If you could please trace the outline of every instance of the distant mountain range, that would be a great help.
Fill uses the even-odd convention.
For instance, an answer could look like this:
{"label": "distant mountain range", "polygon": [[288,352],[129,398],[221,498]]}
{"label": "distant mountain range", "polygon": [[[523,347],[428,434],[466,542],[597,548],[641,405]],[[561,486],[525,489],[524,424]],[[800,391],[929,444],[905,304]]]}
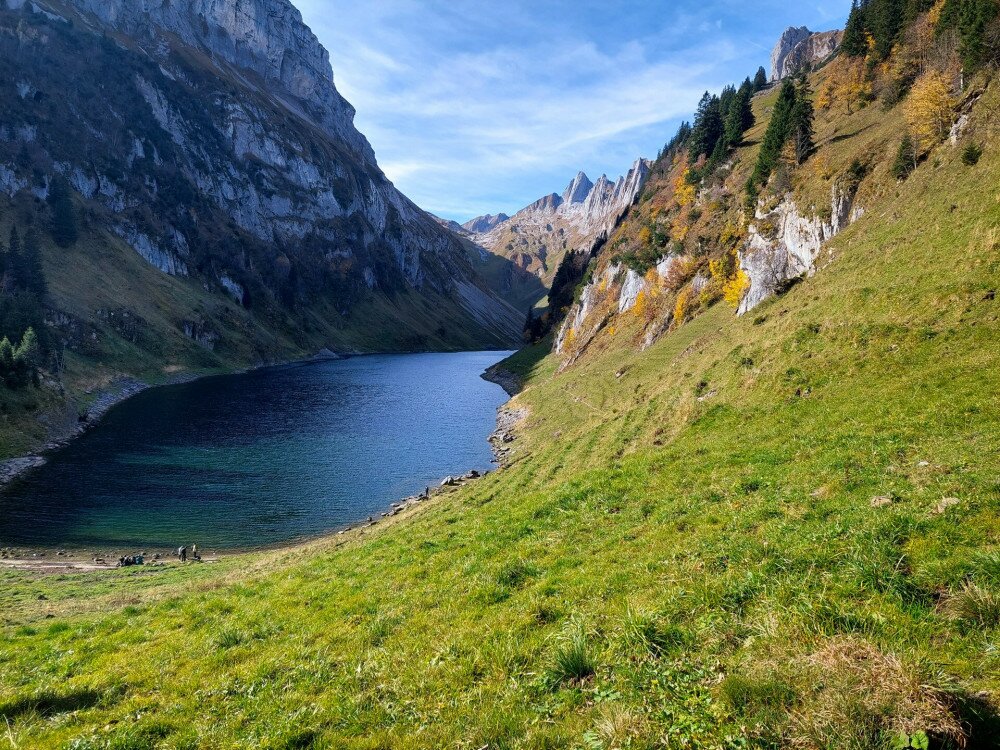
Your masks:
{"label": "distant mountain range", "polygon": [[[515,268],[541,281],[541,287],[533,287],[531,292],[541,299],[566,253],[577,250],[588,250],[600,237],[608,235],[623,215],[638,198],[649,174],[650,161],[639,158],[627,173],[613,182],[604,174],[594,183],[582,170],[573,178],[561,194],[553,193],[542,197],[509,217],[502,214],[477,217],[461,226],[464,236],[485,251],[512,262]],[[509,294],[523,276],[507,268],[506,287],[493,281],[494,287]],[[513,298],[523,303],[530,300],[515,293]]]}

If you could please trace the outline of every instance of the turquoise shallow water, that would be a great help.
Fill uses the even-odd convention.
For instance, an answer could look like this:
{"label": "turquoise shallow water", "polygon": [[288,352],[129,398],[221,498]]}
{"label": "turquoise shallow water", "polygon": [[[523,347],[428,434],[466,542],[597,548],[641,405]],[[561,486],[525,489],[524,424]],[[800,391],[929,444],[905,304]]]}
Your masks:
{"label": "turquoise shallow water", "polygon": [[500,388],[479,378],[481,373],[508,353],[377,355],[264,369],[243,375],[223,376],[147,391],[114,408],[97,426],[51,458],[49,464],[0,494],[0,546],[67,547],[118,550],[170,549],[185,544],[213,550],[244,549],[272,545],[321,534],[385,511],[394,500],[419,492],[448,475],[492,468],[492,455],[486,439],[495,426],[496,409],[508,399]]}

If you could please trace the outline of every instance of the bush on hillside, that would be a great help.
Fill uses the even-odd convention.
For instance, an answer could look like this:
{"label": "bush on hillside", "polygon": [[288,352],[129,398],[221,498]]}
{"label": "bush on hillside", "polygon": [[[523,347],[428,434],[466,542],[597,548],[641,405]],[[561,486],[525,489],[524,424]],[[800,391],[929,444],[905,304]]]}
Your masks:
{"label": "bush on hillside", "polygon": [[974,143],[970,143],[963,149],[961,157],[963,163],[967,166],[973,166],[978,163],[983,153],[983,148],[979,145]]}

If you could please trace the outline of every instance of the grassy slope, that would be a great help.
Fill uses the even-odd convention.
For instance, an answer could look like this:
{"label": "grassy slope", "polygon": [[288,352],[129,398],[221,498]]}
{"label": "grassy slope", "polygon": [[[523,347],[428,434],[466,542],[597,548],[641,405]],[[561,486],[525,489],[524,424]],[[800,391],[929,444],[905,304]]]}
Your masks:
{"label": "grassy slope", "polygon": [[[203,567],[55,578],[0,573],[5,638],[0,643],[0,707],[16,747],[54,747],[83,736],[77,747],[622,747],[626,746],[739,747],[738,736],[809,747],[874,747],[898,731],[956,732],[953,716],[961,716],[975,746],[990,746],[1000,734],[992,717],[1000,693],[1000,408],[1000,299],[1000,175],[997,124],[983,119],[975,133],[990,144],[978,167],[962,166],[956,150],[944,148],[880,206],[832,242],[835,259],[825,270],[740,320],[718,305],[639,354],[626,334],[557,376],[555,359],[524,351],[514,365],[531,383],[515,402],[531,410],[510,468],[425,506],[414,518],[362,536]],[[994,86],[979,112],[996,112],[998,93]],[[888,507],[872,508],[873,495],[894,498]],[[945,496],[960,503],[936,513]]]}

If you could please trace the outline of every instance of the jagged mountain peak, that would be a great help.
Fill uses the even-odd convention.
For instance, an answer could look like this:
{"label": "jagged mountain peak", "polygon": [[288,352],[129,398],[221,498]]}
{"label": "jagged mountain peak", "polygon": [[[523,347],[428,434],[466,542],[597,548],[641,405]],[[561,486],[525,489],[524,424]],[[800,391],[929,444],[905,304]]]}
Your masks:
{"label": "jagged mountain peak", "polygon": [[564,203],[574,204],[584,202],[593,188],[593,184],[584,171],[579,171],[576,176],[569,184],[563,193],[562,198]]}
{"label": "jagged mountain peak", "polygon": [[789,27],[782,35],[771,52],[771,81],[778,81],[793,75],[806,66],[829,58],[838,49],[843,33],[839,31],[813,32],[803,25],[802,27]]}
{"label": "jagged mountain peak", "polygon": [[[517,267],[537,276],[543,283],[549,284],[566,253],[577,251],[589,251],[598,239],[609,234],[622,216],[633,204],[640,194],[652,163],[640,157],[626,173],[613,181],[604,173],[595,183],[582,171],[578,172],[562,194],[551,193],[530,204],[505,221],[484,232],[478,233],[475,240],[482,248],[514,262]],[[477,220],[464,225],[468,228]]]}

